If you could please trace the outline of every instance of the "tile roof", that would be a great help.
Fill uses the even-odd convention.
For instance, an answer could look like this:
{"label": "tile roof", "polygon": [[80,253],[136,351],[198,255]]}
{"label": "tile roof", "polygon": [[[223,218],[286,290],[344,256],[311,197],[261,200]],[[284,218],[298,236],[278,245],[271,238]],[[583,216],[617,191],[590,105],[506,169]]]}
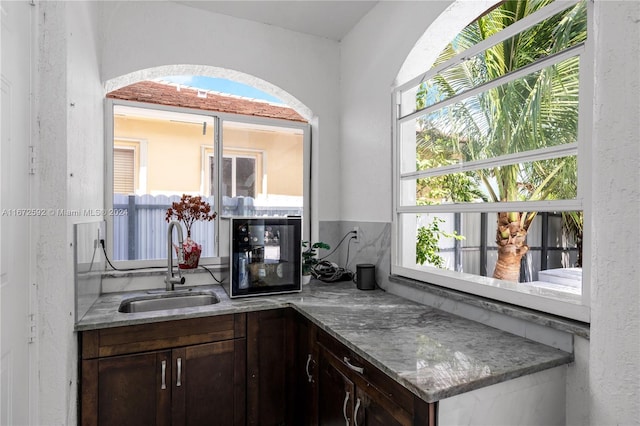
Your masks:
{"label": "tile roof", "polygon": [[266,102],[233,96],[226,96],[216,92],[206,91],[206,97],[198,97],[199,89],[181,86],[179,91],[176,85],[149,81],[142,81],[113,91],[107,94],[107,98],[117,99],[164,105],[183,107],[212,111],[281,119],[300,122],[308,122],[294,110],[288,107],[278,106]]}

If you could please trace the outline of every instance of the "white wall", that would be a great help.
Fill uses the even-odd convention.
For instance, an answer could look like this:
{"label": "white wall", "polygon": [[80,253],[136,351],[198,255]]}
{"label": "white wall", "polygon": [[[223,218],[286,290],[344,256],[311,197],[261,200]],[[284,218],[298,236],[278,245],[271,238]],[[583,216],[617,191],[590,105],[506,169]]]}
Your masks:
{"label": "white wall", "polygon": [[589,370],[591,398],[590,403],[591,423],[595,425],[616,424],[624,425],[637,424],[640,420],[640,272],[638,264],[640,256],[640,3],[636,1],[624,2],[596,1],[595,6],[597,31],[596,46],[595,94],[593,138],[592,174],[593,178],[591,235],[592,241],[592,317]]}
{"label": "white wall", "polygon": [[[595,14],[597,25],[594,122],[589,132],[593,137],[593,190],[586,200],[592,207],[591,233],[586,236],[594,248],[590,259],[592,267],[591,287],[592,303],[591,342],[580,338],[575,346],[576,358],[567,375],[567,424],[636,424],[640,416],[640,364],[639,297],[640,275],[638,270],[640,223],[640,138],[638,125],[640,92],[638,85],[640,48],[639,26],[640,2],[596,1]],[[343,179],[341,220],[391,221],[391,177],[390,144],[391,122],[390,89],[407,54],[435,17],[451,2],[380,2],[341,43],[341,87]]]}
{"label": "white wall", "polygon": [[[39,44],[38,53],[39,62],[38,95],[38,170],[37,207],[69,210],[98,209],[103,207],[103,126],[102,99],[104,94],[99,77],[97,58],[97,3],[53,2],[38,3]],[[97,217],[56,214],[43,217],[35,225],[39,230],[36,252],[36,276],[38,287],[38,337],[37,341],[39,357],[38,379],[38,416],[40,425],[76,423],[77,365],[77,342],[74,328],[73,223],[99,220]]]}
{"label": "white wall", "polygon": [[106,81],[140,70],[175,64],[185,64],[226,68],[255,76],[284,90],[313,111],[313,155],[315,159],[313,169],[312,196],[318,209],[314,220],[337,220],[340,210],[340,197],[336,196],[340,189],[340,157],[336,155],[339,149],[339,44],[334,41],[293,32],[276,27],[208,12],[173,3],[163,2],[103,2],[102,7],[102,80]]}
{"label": "white wall", "polygon": [[[39,152],[38,207],[73,210],[103,208],[104,166],[103,106],[106,81],[144,69],[174,64],[226,68],[255,76],[276,86],[297,99],[313,112],[314,164],[323,164],[322,170],[315,166],[313,194],[315,200],[323,199],[315,219],[336,219],[339,213],[340,160],[336,154],[339,144],[339,46],[337,42],[291,32],[274,27],[208,13],[180,5],[163,2],[42,2],[38,3],[38,128]],[[38,285],[38,412],[41,425],[76,424],[77,378],[77,345],[74,325],[73,258],[72,235],[73,223],[97,220],[93,217],[46,216],[37,223],[36,278]]]}
{"label": "white wall", "polygon": [[[237,19],[197,11],[184,6],[162,2],[144,3],[40,2],[39,7],[39,195],[40,207],[102,208],[102,151],[101,82],[145,68],[174,64],[213,65],[252,74],[289,92],[312,110],[321,129],[315,128],[315,200],[322,200],[317,220],[391,221],[390,88],[407,54],[431,21],[449,3],[443,2],[380,2],[340,44]],[[638,301],[639,172],[640,166],[638,123],[638,17],[640,13],[638,2],[596,2],[599,46],[606,46],[597,54],[593,170],[594,174],[592,240],[592,340],[577,345],[576,367],[568,372],[567,418],[570,424],[634,424],[640,416],[639,406]],[[71,230],[72,219],[64,217],[41,218],[36,258],[39,309],[38,340],[40,359],[39,424],[74,424],[76,396],[76,345],[73,330],[73,292]]]}
{"label": "white wall", "polygon": [[433,20],[449,5],[449,1],[426,1],[422,2],[381,2],[364,17],[358,24],[341,42],[341,86],[340,93],[341,125],[342,189],[340,194],[342,199],[341,220],[354,220],[366,222],[391,222],[391,92],[393,83],[403,62],[418,39]]}

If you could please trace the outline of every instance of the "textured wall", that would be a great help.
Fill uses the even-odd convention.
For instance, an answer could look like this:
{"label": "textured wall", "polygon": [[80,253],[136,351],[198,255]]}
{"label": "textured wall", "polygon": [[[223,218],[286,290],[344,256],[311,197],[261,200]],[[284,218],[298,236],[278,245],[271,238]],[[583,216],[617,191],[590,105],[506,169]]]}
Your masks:
{"label": "textured wall", "polygon": [[[102,99],[104,95],[97,68],[97,27],[95,3],[57,2],[43,2],[38,4],[39,45],[38,104],[38,152],[37,189],[39,207],[70,210],[103,208],[103,152]],[[94,221],[97,217],[57,215],[41,217],[35,265],[38,285],[38,349],[39,353],[38,390],[39,424],[76,424],[77,357],[77,341],[74,331],[73,223]]]}
{"label": "textured wall", "polygon": [[591,425],[615,424],[626,425],[639,423],[640,415],[640,270],[638,263],[640,256],[640,131],[638,120],[640,113],[640,3],[636,1],[625,2],[595,1],[596,30],[595,101],[594,111],[592,171],[593,178],[591,232],[593,252],[591,256],[592,272],[592,322],[590,356]]}

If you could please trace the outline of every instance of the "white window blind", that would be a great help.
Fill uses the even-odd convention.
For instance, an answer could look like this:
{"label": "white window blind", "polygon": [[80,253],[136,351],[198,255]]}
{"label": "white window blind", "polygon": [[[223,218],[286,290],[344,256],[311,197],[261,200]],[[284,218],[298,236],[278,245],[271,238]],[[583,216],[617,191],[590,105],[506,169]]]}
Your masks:
{"label": "white window blind", "polygon": [[132,149],[126,149],[114,148],[113,160],[114,164],[114,193],[131,194],[135,192],[135,151]]}

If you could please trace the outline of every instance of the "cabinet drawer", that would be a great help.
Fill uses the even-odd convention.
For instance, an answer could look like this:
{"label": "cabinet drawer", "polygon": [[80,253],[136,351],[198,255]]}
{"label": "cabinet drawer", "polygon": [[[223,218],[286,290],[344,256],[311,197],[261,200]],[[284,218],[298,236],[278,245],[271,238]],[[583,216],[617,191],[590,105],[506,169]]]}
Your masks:
{"label": "cabinet drawer", "polygon": [[101,357],[151,351],[245,337],[246,331],[246,313],[206,317],[118,327],[81,332],[82,359],[89,359]]}
{"label": "cabinet drawer", "polygon": [[323,350],[333,357],[333,363],[337,363],[336,367],[357,384],[375,388],[376,391],[383,395],[408,413],[414,413],[415,409],[414,405],[416,397],[408,390],[373,365],[356,354],[334,338],[322,331],[318,331],[318,342]]}

